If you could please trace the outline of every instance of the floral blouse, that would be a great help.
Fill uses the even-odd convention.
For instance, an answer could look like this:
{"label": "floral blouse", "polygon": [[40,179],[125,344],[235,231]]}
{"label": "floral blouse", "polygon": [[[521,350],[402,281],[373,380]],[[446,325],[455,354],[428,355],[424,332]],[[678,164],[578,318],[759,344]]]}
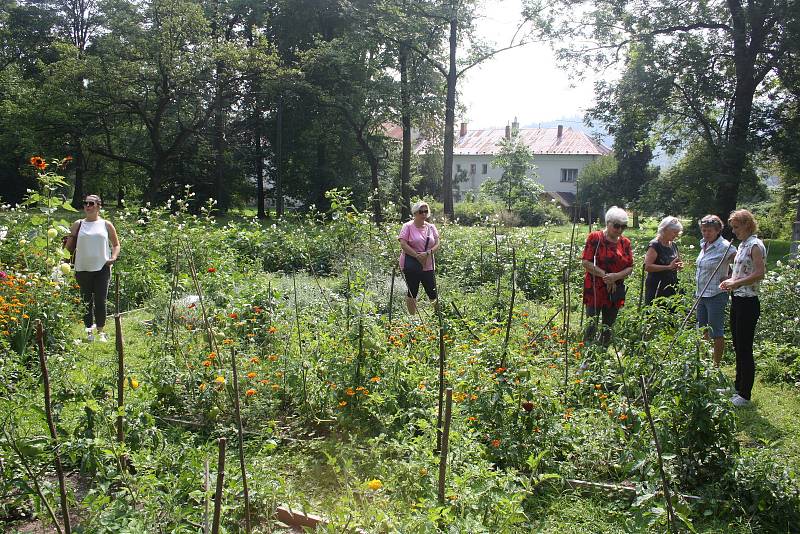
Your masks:
{"label": "floral blouse", "polygon": [[[733,280],[746,277],[755,271],[752,256],[752,249],[758,246],[766,263],[766,249],[762,241],[755,235],[751,235],[740,244],[733,263]],[[739,287],[733,290],[733,295],[739,297],[757,297],[759,294],[759,281],[752,284]]]}
{"label": "floral blouse", "polygon": [[[607,239],[602,230],[589,233],[582,255],[582,259],[591,262],[607,273],[617,273],[633,265],[633,257],[630,240],[622,235],[615,244]],[[620,309],[624,304],[624,299],[614,303],[610,300],[606,286],[601,277],[591,275],[587,272],[585,276],[583,301],[586,306],[600,308],[613,306]],[[624,283],[618,280],[617,284]]]}

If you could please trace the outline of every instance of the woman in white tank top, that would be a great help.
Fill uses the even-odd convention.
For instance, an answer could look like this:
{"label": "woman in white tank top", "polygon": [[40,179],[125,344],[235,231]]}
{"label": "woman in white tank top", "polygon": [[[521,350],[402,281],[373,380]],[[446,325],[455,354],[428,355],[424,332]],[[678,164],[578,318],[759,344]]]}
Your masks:
{"label": "woman in white tank top", "polygon": [[106,303],[110,278],[111,265],[117,260],[120,250],[119,240],[113,224],[103,219],[99,215],[102,202],[98,195],[88,195],[83,202],[85,218],[72,224],[71,233],[77,237],[75,252],[75,276],[80,289],[85,310],[83,318],[88,341],[94,341],[93,326],[96,326],[100,341],[108,341],[104,329],[106,318]]}

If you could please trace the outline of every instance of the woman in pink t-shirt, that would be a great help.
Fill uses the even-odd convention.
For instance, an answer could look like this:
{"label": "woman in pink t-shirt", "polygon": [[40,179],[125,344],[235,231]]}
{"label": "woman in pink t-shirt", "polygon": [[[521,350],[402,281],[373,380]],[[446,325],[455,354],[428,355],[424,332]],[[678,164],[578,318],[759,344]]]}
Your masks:
{"label": "woman in pink t-shirt", "polygon": [[417,313],[417,293],[421,282],[427,295],[434,305],[437,306],[437,295],[434,271],[435,267],[434,252],[440,247],[440,239],[438,231],[434,225],[426,221],[430,211],[429,205],[423,201],[419,201],[412,206],[413,219],[403,225],[398,237],[402,250],[399,261],[408,288],[406,302],[409,313],[413,315]]}

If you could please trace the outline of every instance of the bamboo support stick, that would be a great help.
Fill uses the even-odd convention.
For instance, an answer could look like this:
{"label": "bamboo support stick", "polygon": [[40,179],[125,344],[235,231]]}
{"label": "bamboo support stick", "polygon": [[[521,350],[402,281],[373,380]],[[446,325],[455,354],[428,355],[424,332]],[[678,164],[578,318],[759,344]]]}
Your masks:
{"label": "bamboo support stick", "polygon": [[223,436],[218,439],[218,446],[219,454],[217,468],[217,478],[216,483],[214,507],[212,527],[212,534],[219,534],[220,524],[220,520],[224,485],[225,467],[226,440]]}
{"label": "bamboo support stick", "polygon": [[27,459],[20,450],[12,437],[7,430],[4,422],[2,429],[7,442],[19,459],[26,473],[33,484],[36,493],[46,508],[51,519],[58,534],[63,534],[61,526],[58,522],[55,512],[49,500],[45,495],[39,483],[38,478],[34,473],[29,464]]}
{"label": "bamboo support stick", "polygon": [[500,363],[500,367],[506,367],[506,360],[508,344],[510,336],[510,332],[513,319],[513,311],[515,302],[516,284],[516,261],[515,250],[512,246],[512,260],[511,283],[511,297],[507,319],[505,336],[503,345],[503,349]]}
{"label": "bamboo support stick", "polygon": [[[125,406],[124,399],[125,372],[124,359],[124,342],[121,318],[118,312],[114,317],[115,325],[115,344],[117,356],[117,417],[116,424],[117,440],[120,445],[124,444],[124,422],[123,411]],[[124,469],[127,463],[127,458],[123,456],[121,460]]]}
{"label": "bamboo support stick", "polygon": [[203,522],[203,534],[209,534],[209,505],[210,499],[209,497],[210,481],[209,462],[207,457],[204,462],[204,477],[203,481],[204,499]]}
{"label": "bamboo support stick", "polygon": [[667,512],[668,528],[668,532],[678,531],[675,527],[675,513],[672,505],[669,485],[665,470],[664,469],[662,451],[652,416],[651,415],[645,376],[641,374],[640,379],[642,390],[642,397],[646,416],[653,436],[657,454],[658,463],[663,489]]}
{"label": "bamboo support stick", "polygon": [[58,448],[58,439],[55,425],[53,420],[51,394],[49,375],[44,347],[44,333],[42,323],[37,320],[36,327],[36,341],[38,346],[39,360],[41,369],[44,392],[45,410],[47,422],[53,444],[54,456],[54,465],[59,483],[60,499],[64,534],[71,534],[71,527],[67,497],[65,478]]}
{"label": "bamboo support stick", "polygon": [[443,407],[445,388],[445,382],[446,350],[444,338],[444,323],[440,306],[436,308],[439,321],[439,384],[438,399],[437,422],[437,435],[436,452],[441,451],[442,441],[442,429]]}
{"label": "bamboo support stick", "polygon": [[474,339],[479,341],[481,339],[473,331],[469,326],[466,321],[463,315],[457,306],[455,301],[451,301],[452,306],[456,314],[463,325],[472,337]]}
{"label": "bamboo support stick", "polygon": [[235,351],[232,347],[231,350],[231,362],[233,374],[234,398],[234,405],[238,436],[238,449],[242,479],[245,505],[245,523],[246,533],[250,534],[251,530],[249,493],[248,489],[244,451],[244,436],[240,408],[240,399],[238,379],[238,374]]}
{"label": "bamboo support stick", "polygon": [[446,402],[443,433],[441,439],[441,446],[439,467],[438,480],[438,497],[440,505],[444,505],[445,499],[445,488],[447,460],[449,445],[449,436],[452,408],[452,388],[447,388],[446,393]]}
{"label": "bamboo support stick", "polygon": [[392,271],[391,279],[390,284],[389,305],[388,316],[389,327],[391,328],[392,323],[393,311],[393,303],[395,282],[397,267],[397,265],[394,265]]}

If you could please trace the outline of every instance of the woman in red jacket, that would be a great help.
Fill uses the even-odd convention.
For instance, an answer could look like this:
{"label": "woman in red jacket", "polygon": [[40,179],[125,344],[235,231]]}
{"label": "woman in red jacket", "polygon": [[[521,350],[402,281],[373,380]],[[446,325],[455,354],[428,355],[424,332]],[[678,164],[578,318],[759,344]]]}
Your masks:
{"label": "woman in red jacket", "polygon": [[598,319],[602,320],[602,328],[600,332],[600,342],[607,346],[611,338],[611,329],[616,319],[619,310],[624,304],[625,292],[624,279],[631,274],[633,267],[633,258],[630,240],[622,235],[627,226],[628,220],[627,212],[613,205],[605,214],[606,225],[605,229],[589,233],[582,256],[582,263],[586,272],[585,276],[583,300],[587,315],[590,319],[584,338],[588,342],[594,341],[598,331]]}

